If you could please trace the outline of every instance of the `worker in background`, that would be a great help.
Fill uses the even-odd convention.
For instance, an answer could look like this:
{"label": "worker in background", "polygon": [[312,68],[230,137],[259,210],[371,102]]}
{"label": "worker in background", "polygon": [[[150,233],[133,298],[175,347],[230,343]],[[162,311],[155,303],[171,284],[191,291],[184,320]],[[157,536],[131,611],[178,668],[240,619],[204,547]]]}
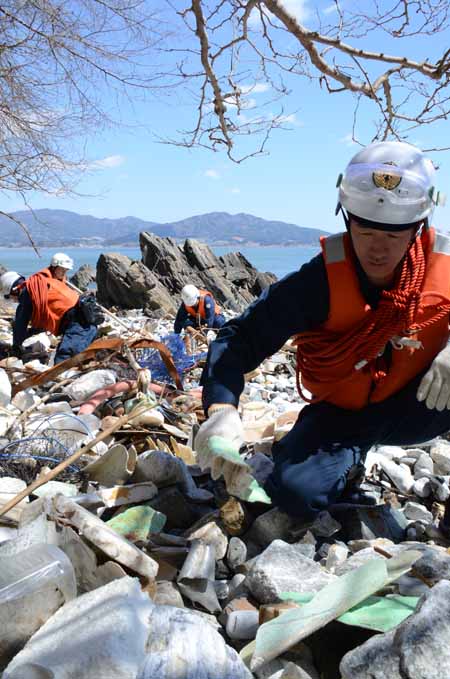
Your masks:
{"label": "worker in background", "polygon": [[450,370],[449,323],[450,301],[450,239],[429,226],[435,205],[442,203],[434,185],[434,165],[418,148],[402,142],[375,142],[357,153],[338,180],[339,192],[337,214],[342,211],[346,232],[321,238],[321,253],[300,268],[269,287],[242,315],[225,324],[211,345],[202,378],[204,408],[208,418],[201,427],[195,441],[195,450],[207,452],[211,436],[223,436],[238,449],[244,440],[242,424],[237,409],[245,375],[294,337],[297,348],[297,372],[300,394],[307,403],[291,431],[272,446],[274,467],[264,486],[274,503],[291,515],[313,520],[319,512],[338,502],[375,503],[375,499],[360,490],[365,454],[374,444],[412,446],[450,431]]}
{"label": "worker in background", "polygon": [[56,336],[63,335],[55,353],[55,364],[73,356],[89,346],[97,334],[97,324],[103,319],[97,312],[91,296],[80,297],[67,283],[66,275],[69,270],[73,269],[73,260],[65,253],[55,253],[51,259],[50,265],[26,279],[15,272],[7,272],[0,277],[0,286],[4,296],[18,302],[13,327],[13,353],[19,357],[22,353],[22,343],[30,334],[29,327],[30,323],[34,332],[38,330],[47,331]]}
{"label": "worker in background", "polygon": [[225,324],[225,319],[212,294],[206,290],[200,289],[191,284],[187,284],[183,288],[181,292],[182,303],[179,308],[174,323],[174,333],[179,334],[183,329],[189,332],[191,328],[200,328],[203,326],[210,329],[215,328],[220,328]]}

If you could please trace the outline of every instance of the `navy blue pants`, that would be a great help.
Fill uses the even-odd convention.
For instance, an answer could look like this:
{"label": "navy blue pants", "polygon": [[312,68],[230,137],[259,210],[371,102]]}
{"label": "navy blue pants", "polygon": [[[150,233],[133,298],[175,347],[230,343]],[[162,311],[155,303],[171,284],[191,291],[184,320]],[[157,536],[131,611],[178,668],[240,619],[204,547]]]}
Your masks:
{"label": "navy blue pants", "polygon": [[301,412],[292,430],[282,439],[274,444],[272,450],[275,466],[264,487],[275,504],[290,515],[312,519],[321,511],[338,501],[345,488],[350,469],[364,460],[367,451],[374,445],[413,445],[425,442],[450,430],[450,411],[429,410],[424,403],[416,401],[416,393],[422,374],[412,381],[402,390],[381,403],[373,404],[362,410],[356,411],[346,410],[325,402],[306,406]]}
{"label": "navy blue pants", "polygon": [[213,322],[213,326],[211,327],[219,329],[220,328],[224,325],[226,321],[224,316],[222,315],[224,314],[218,313],[220,314],[216,314]]}
{"label": "navy blue pants", "polygon": [[97,326],[85,322],[78,307],[75,307],[67,312],[63,318],[62,327],[63,335],[56,351],[54,363],[55,365],[79,353],[88,347],[95,338],[97,334]]}

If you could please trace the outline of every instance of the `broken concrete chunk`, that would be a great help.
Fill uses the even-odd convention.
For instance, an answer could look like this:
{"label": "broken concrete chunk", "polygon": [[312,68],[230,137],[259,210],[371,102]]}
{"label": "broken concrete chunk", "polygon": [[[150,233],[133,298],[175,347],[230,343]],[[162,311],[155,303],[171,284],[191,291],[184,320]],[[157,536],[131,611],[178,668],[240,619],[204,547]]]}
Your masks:
{"label": "broken concrete chunk", "polygon": [[335,572],[335,569],[346,561],[349,551],[348,547],[344,544],[335,544],[331,545],[326,558],[326,569],[331,572]]}
{"label": "broken concrete chunk", "polygon": [[39,396],[37,396],[34,390],[30,388],[24,390],[17,393],[12,400],[12,405],[19,409],[22,413],[23,412],[36,405],[40,404],[41,400]]}
{"label": "broken concrete chunk", "polygon": [[422,521],[426,523],[429,523],[433,521],[433,516],[431,512],[427,510],[424,506],[418,503],[414,502],[407,502],[404,507],[403,511],[405,516],[408,520],[415,521]]}
{"label": "broken concrete chunk", "polygon": [[77,676],[86,679],[97,679],[104,677],[110,679],[129,679],[136,676],[139,668],[145,659],[150,616],[154,605],[147,595],[142,592],[138,580],[127,576],[77,598],[64,606],[44,624],[6,669],[4,678],[9,679],[27,663],[35,663],[52,672],[59,679],[72,679]]}
{"label": "broken concrete chunk", "polygon": [[186,464],[182,459],[164,451],[154,450],[144,452],[138,456],[136,466],[135,472],[132,479],[134,482],[151,481],[159,488],[179,483],[181,491],[192,501],[209,502],[213,497],[210,492],[197,487],[192,477]]}
{"label": "broken concrete chunk", "polygon": [[414,482],[414,478],[409,467],[401,464],[397,464],[393,461],[383,457],[380,457],[379,462],[380,466],[395,486],[403,493],[407,494],[411,492]]}
{"label": "broken concrete chunk", "polygon": [[229,542],[227,554],[227,561],[230,567],[234,569],[245,562],[247,557],[247,548],[245,543],[237,537],[232,537]]}
{"label": "broken concrete chunk", "polygon": [[234,649],[226,645],[221,636],[209,625],[205,625],[202,619],[189,610],[167,606],[154,606],[150,621],[150,634],[147,645],[147,656],[137,675],[136,679],[196,679],[214,677],[214,679],[251,679],[252,675],[241,660]]}
{"label": "broken concrete chunk", "polygon": [[291,528],[295,524],[295,520],[287,514],[276,507],[259,515],[253,523],[248,536],[263,547],[267,547],[275,540],[287,540],[290,535]]}
{"label": "broken concrete chunk", "polygon": [[421,598],[415,613],[390,632],[382,635],[376,635],[344,656],[340,665],[341,679],[402,679],[406,677],[413,679],[439,679],[450,676],[450,646],[448,642],[450,637],[450,582],[440,582]]}
{"label": "broken concrete chunk", "polygon": [[450,442],[439,439],[431,446],[430,453],[431,457],[435,464],[435,473],[445,475],[450,474]]}
{"label": "broken concrete chunk", "polygon": [[228,544],[228,539],[219,526],[214,522],[208,522],[208,523],[188,534],[188,539],[191,543],[194,540],[201,540],[204,544],[208,544],[214,547],[216,560],[223,559],[227,552]]}
{"label": "broken concrete chunk", "polygon": [[248,575],[246,583],[252,593],[260,603],[271,603],[279,600],[279,594],[285,591],[304,592],[317,592],[330,582],[335,580],[335,576],[329,573],[317,563],[304,556],[297,546],[288,544],[280,540],[274,540],[272,544],[261,554],[255,559]]}

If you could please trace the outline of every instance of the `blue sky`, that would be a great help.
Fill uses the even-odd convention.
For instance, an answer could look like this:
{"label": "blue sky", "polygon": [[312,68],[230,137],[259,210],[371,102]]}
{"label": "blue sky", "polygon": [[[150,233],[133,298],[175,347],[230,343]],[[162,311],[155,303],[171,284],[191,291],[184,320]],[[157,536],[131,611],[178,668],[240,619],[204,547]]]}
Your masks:
{"label": "blue sky", "polygon": [[[174,94],[166,94],[164,100],[153,97],[145,104],[136,105],[138,120],[148,127],[115,128],[85,141],[92,168],[77,189],[86,196],[57,198],[43,195],[30,196],[29,201],[33,208],[58,208],[96,216],[115,218],[129,215],[157,222],[168,222],[207,212],[222,211],[233,213],[245,212],[267,219],[274,219],[334,231],[341,230],[341,220],[333,215],[336,202],[336,179],[358,147],[350,142],[354,101],[349,94],[329,95],[313,83],[297,79],[289,104],[291,131],[274,131],[268,146],[269,155],[250,159],[238,165],[221,155],[200,149],[191,150],[158,143],[158,137],[166,135],[175,136],[177,130],[191,126],[194,107]],[[423,127],[412,135],[410,140],[422,147],[449,145],[450,134],[449,123],[444,122],[432,128]],[[450,151],[432,154],[431,158],[440,166],[436,182],[438,188],[450,195]],[[313,3],[305,0],[286,0],[286,4],[305,18],[307,24],[313,8],[325,13],[333,11],[329,1]],[[360,140],[367,144],[371,139],[376,109],[364,104],[360,129]],[[434,224],[445,231],[450,225],[450,205],[436,210]],[[8,211],[24,209],[19,199],[13,197],[3,197],[1,208]],[[413,44],[415,52],[426,54],[424,40],[417,39]],[[251,96],[256,102],[263,93],[253,92]]]}

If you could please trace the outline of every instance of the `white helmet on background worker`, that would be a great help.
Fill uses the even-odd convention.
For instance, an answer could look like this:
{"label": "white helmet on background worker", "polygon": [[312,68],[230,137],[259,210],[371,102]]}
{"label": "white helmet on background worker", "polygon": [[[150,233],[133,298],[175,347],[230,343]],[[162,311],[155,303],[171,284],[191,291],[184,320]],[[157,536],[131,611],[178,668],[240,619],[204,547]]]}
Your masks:
{"label": "white helmet on background worker", "polygon": [[200,292],[198,288],[191,284],[187,284],[182,288],[181,295],[183,302],[186,306],[194,306],[197,302],[200,296]]}
{"label": "white helmet on background worker", "polygon": [[0,293],[5,296],[10,295],[12,287],[17,280],[24,278],[18,272],[12,271],[7,271],[0,276]]}
{"label": "white helmet on background worker", "polygon": [[65,269],[69,270],[73,269],[74,264],[73,259],[64,253],[56,253],[51,257],[50,267],[61,267]]}
{"label": "white helmet on background worker", "polygon": [[349,214],[367,221],[381,224],[388,229],[390,224],[393,230],[407,229],[412,224],[431,217],[435,206],[444,203],[443,198],[435,188],[434,183],[435,170],[432,161],[424,155],[422,151],[410,144],[396,141],[374,142],[357,153],[346,167],[344,174],[339,176],[337,184],[339,191],[337,213],[342,206]]}

